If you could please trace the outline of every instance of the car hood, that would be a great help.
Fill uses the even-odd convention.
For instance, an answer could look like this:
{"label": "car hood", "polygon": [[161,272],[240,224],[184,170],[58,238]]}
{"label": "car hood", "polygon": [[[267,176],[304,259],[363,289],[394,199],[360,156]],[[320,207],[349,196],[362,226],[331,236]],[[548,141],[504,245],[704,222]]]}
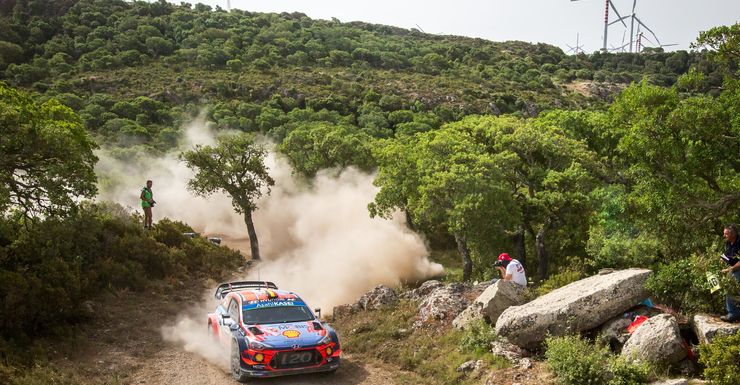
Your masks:
{"label": "car hood", "polygon": [[[312,321],[304,322],[270,324],[253,325],[248,328],[253,335],[253,339],[257,341],[262,342],[278,349],[314,346],[328,333],[323,327],[316,329],[316,325],[321,326],[318,322]],[[255,328],[259,330],[262,334],[256,333]]]}

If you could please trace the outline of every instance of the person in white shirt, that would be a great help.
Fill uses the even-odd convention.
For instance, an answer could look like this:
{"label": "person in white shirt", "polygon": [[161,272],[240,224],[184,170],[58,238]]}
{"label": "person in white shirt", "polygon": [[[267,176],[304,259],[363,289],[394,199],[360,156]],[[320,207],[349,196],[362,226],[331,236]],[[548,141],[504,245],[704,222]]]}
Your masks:
{"label": "person in white shirt", "polygon": [[523,287],[526,287],[527,281],[525,271],[523,265],[518,260],[510,258],[510,256],[506,253],[501,253],[494,265],[499,271],[504,281],[511,281]]}

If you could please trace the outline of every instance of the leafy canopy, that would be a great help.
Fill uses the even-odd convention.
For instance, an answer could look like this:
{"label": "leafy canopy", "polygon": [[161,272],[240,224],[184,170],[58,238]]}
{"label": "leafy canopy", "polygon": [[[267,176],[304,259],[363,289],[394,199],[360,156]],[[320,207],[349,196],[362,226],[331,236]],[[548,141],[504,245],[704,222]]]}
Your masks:
{"label": "leafy canopy", "polygon": [[196,171],[196,175],[188,181],[188,188],[195,193],[202,196],[208,196],[215,192],[223,192],[231,196],[234,209],[241,214],[254,211],[256,207],[256,200],[262,195],[265,190],[269,193],[269,188],[274,185],[274,181],[269,175],[264,162],[266,151],[264,147],[256,143],[252,135],[244,134],[221,136],[216,146],[198,146],[193,150],[184,152],[181,156],[188,166]]}
{"label": "leafy canopy", "polygon": [[97,158],[92,152],[96,146],[88,136],[78,116],[70,109],[60,104],[55,98],[40,104],[33,101],[30,96],[0,83],[0,168],[0,213],[15,208],[27,218],[64,214],[74,207],[76,198],[93,197],[97,192],[94,168]]}

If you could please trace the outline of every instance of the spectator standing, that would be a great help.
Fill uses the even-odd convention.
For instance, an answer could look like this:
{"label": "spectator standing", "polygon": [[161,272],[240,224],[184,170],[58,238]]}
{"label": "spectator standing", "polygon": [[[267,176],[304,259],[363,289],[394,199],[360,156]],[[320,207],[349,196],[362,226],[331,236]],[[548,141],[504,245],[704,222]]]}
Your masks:
{"label": "spectator standing", "polygon": [[[730,274],[740,283],[740,241],[738,238],[738,232],[737,228],[733,223],[724,227],[723,236],[725,240],[725,249],[721,257],[729,266],[721,271]],[[736,322],[740,320],[740,308],[734,298],[735,293],[727,293],[726,302],[727,315],[720,317],[724,322]]]}
{"label": "spectator standing", "polygon": [[152,225],[152,208],[156,202],[153,198],[153,193],[151,189],[153,183],[152,180],[147,180],[146,185],[142,190],[140,195],[141,203],[142,208],[144,212],[144,229],[150,229]]}

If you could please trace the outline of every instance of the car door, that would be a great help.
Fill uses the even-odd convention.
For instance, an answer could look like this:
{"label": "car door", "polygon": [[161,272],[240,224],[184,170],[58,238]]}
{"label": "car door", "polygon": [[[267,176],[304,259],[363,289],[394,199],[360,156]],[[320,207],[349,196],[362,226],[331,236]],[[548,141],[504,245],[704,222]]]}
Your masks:
{"label": "car door", "polygon": [[[230,327],[230,323],[239,323],[239,304],[237,299],[233,297],[228,299],[228,304],[226,307],[226,311],[220,314],[218,314],[220,326],[220,337],[222,342],[226,341],[230,341],[232,338],[232,333]],[[228,318],[224,318],[222,314],[227,314],[230,316]]]}

